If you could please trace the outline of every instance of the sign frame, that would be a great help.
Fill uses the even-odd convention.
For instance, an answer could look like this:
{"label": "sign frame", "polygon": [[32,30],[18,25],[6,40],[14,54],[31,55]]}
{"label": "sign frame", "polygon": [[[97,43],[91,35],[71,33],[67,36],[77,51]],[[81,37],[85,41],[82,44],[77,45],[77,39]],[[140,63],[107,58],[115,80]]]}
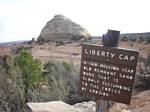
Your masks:
{"label": "sign frame", "polygon": [[[83,44],[82,47],[81,65],[80,74],[80,92],[98,98],[105,100],[109,100],[118,102],[126,104],[130,104],[134,82],[136,70],[136,67],[138,59],[138,53],[140,53],[136,50],[132,50],[119,48],[109,47],[105,47],[98,45],[87,44]],[[115,88],[116,85],[119,88],[115,89],[111,88]],[[98,65],[94,66],[93,67],[92,63]],[[109,70],[114,67],[116,69]],[[111,89],[111,93],[110,90],[108,93],[108,89]],[[125,88],[123,90],[119,89],[121,88]],[[89,64],[85,64],[86,61]],[[119,90],[119,93],[115,92]],[[104,69],[105,71],[107,73],[104,73]],[[114,70],[114,74],[113,76],[113,72]],[[121,70],[125,69],[124,70],[124,71]]]}

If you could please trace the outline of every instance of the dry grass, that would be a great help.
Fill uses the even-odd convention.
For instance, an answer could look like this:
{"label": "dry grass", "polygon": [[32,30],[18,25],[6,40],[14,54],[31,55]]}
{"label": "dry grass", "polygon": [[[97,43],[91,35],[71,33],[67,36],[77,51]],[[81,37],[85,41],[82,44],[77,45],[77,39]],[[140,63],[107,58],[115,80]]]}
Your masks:
{"label": "dry grass", "polygon": [[[81,46],[79,46],[79,43],[65,44],[60,46],[56,46],[56,44],[54,43],[45,43],[41,45],[34,45],[32,49],[32,51],[33,57],[39,59],[44,63],[48,62],[51,59],[55,59],[61,61],[70,61],[70,60],[75,64],[77,65],[80,64],[81,56]],[[145,44],[145,42],[140,43],[138,42],[119,42],[119,47],[138,50],[140,51],[140,57],[145,58],[146,60],[148,52],[150,52],[150,44]],[[0,51],[0,55],[8,54],[10,52],[10,48],[14,48],[17,46],[13,46],[6,48],[2,48],[1,46]]]}
{"label": "dry grass", "polygon": [[[32,50],[33,55],[34,57],[39,59],[44,63],[48,61],[48,60],[52,58],[53,59],[59,60],[62,61],[66,61],[71,60],[76,64],[80,64],[81,54],[81,46],[77,46],[79,45],[77,43],[74,43],[70,44],[66,44],[62,46],[57,46],[54,44],[48,45],[50,44],[39,45],[35,45],[33,49]],[[148,51],[150,51],[150,45],[148,44],[135,42],[120,42],[119,45],[119,47],[125,48],[138,50],[140,51],[140,55],[144,58],[146,58]]]}

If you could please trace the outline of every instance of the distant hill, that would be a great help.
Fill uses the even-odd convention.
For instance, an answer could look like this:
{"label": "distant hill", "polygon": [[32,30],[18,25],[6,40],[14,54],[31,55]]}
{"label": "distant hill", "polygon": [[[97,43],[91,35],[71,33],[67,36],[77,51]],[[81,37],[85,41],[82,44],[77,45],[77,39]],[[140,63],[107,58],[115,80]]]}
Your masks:
{"label": "distant hill", "polygon": [[131,37],[149,37],[150,39],[150,32],[147,32],[143,33],[129,33],[121,34],[121,37],[126,36],[130,38]]}
{"label": "distant hill", "polygon": [[0,43],[0,47],[3,46],[10,46],[14,45],[25,44],[29,42],[30,41],[24,40],[20,40],[22,41],[13,41]]}
{"label": "distant hill", "polygon": [[121,40],[125,40],[136,41],[145,41],[150,42],[150,32],[147,32],[143,33],[129,33],[121,34],[120,37]]}
{"label": "distant hill", "polygon": [[[120,34],[120,40],[121,40],[128,41],[126,40],[133,41],[140,41],[140,40],[149,42],[150,44],[150,32],[146,32],[144,33],[128,33]],[[93,36],[92,35],[91,40],[93,43],[98,41],[102,40],[102,36]]]}

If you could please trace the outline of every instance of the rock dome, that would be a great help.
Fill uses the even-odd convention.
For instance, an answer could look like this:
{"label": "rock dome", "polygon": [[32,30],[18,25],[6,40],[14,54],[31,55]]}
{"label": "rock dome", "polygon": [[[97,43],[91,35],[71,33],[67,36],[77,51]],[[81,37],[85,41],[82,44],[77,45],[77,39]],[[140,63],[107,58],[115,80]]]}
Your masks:
{"label": "rock dome", "polygon": [[68,40],[79,40],[83,38],[87,39],[88,37],[89,39],[90,35],[87,30],[82,27],[74,22],[68,18],[60,14],[61,15],[55,15],[53,19],[47,22],[47,23],[42,30],[38,38],[38,41],[42,40],[43,41],[50,41],[65,40],[63,41]]}

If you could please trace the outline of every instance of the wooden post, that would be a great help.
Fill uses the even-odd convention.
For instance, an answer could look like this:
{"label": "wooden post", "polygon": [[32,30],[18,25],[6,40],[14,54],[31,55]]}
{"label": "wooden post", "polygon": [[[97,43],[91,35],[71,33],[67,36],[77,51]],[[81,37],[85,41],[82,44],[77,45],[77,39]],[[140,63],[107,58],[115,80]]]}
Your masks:
{"label": "wooden post", "polygon": [[[107,34],[103,35],[102,43],[104,47],[118,47],[118,43],[120,32],[121,31],[109,30],[108,30]],[[96,102],[96,112],[108,112],[109,107],[110,103],[110,102],[105,100],[97,99]]]}

